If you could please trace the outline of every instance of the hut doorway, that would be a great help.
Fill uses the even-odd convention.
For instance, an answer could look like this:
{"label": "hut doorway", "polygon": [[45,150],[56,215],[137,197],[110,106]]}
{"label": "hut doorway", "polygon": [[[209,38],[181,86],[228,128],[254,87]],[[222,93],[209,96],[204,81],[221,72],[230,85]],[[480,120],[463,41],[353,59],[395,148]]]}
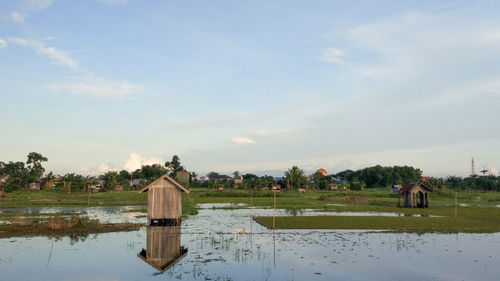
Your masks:
{"label": "hut doorway", "polygon": [[417,203],[417,207],[420,208],[424,208],[425,206],[425,201],[424,194],[420,191],[416,193]]}

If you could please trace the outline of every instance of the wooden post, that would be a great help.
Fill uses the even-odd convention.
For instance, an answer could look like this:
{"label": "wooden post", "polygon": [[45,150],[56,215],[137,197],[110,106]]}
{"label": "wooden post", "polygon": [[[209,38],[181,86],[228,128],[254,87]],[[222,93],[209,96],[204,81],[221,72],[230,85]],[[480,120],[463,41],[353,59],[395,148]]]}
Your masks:
{"label": "wooden post", "polygon": [[274,201],[274,209],[273,224],[273,229],[275,229],[275,225],[276,211],[276,191],[273,191],[274,195],[273,193]]}
{"label": "wooden post", "polygon": [[457,209],[458,205],[457,200],[457,192],[455,192],[455,217],[457,217]]}

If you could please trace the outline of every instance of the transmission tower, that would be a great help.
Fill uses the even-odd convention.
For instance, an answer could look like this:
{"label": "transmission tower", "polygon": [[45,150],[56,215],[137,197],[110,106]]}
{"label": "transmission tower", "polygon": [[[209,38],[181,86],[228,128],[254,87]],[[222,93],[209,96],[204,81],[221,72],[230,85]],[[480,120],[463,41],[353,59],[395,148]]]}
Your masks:
{"label": "transmission tower", "polygon": [[474,176],[475,174],[474,159],[472,156],[471,165],[471,175]]}

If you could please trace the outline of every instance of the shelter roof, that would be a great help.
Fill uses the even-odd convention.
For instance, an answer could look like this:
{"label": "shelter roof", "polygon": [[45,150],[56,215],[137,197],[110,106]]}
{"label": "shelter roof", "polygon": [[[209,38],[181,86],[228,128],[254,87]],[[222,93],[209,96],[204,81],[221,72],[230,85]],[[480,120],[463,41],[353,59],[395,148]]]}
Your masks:
{"label": "shelter roof", "polygon": [[427,190],[427,191],[432,192],[432,190],[423,184],[421,183],[411,183],[402,187],[398,190],[399,192],[400,193],[401,193],[412,190],[412,189],[420,186],[421,187]]}
{"label": "shelter roof", "polygon": [[161,181],[165,181],[164,180],[168,181],[178,188],[178,189],[187,193],[190,193],[190,190],[189,190],[185,187],[172,178],[166,174],[149,184],[139,191],[140,193],[148,191],[151,186],[155,185]]}

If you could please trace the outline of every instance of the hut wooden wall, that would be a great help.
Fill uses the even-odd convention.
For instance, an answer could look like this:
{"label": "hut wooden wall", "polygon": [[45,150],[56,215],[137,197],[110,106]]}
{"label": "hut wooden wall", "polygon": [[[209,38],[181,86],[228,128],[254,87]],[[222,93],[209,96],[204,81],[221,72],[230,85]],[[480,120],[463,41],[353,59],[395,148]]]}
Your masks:
{"label": "hut wooden wall", "polygon": [[181,195],[181,191],[173,185],[173,184],[166,180],[162,180],[157,184],[149,188],[148,193],[148,208],[147,217],[148,221],[155,219],[180,219],[181,215],[181,205],[182,201]]}
{"label": "hut wooden wall", "polygon": [[180,226],[174,226],[160,227],[156,226],[152,227],[147,227],[146,248],[146,258],[147,262],[154,266],[158,268],[164,267],[179,257],[181,251],[180,240]]}

